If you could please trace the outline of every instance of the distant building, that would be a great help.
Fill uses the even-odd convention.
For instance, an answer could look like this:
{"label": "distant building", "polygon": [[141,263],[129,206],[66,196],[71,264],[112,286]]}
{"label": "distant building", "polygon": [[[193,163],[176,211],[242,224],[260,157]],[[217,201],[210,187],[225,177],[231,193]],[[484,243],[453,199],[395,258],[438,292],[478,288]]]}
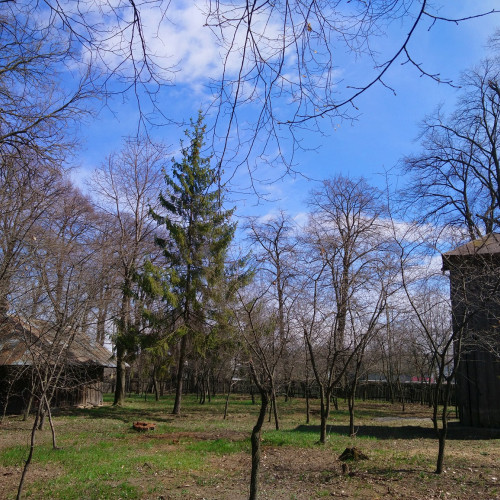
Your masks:
{"label": "distant building", "polygon": [[453,321],[453,330],[456,337],[463,339],[460,347],[456,344],[455,349],[461,348],[462,353],[457,372],[457,399],[461,422],[465,425],[477,427],[491,427],[500,428],[500,234],[493,233],[443,254],[443,270],[449,271]]}
{"label": "distant building", "polygon": [[51,388],[54,392],[52,403],[52,407],[87,405],[102,405],[104,371],[115,368],[115,364],[111,359],[112,355],[107,349],[93,341],[84,332],[66,332],[58,338],[46,322],[25,322],[19,318],[5,315],[0,322],[0,412],[21,413],[29,404],[38,405],[37,394],[40,390],[36,385],[36,373],[45,370],[53,370],[55,366],[61,367],[57,371],[57,377],[53,377],[53,384]]}

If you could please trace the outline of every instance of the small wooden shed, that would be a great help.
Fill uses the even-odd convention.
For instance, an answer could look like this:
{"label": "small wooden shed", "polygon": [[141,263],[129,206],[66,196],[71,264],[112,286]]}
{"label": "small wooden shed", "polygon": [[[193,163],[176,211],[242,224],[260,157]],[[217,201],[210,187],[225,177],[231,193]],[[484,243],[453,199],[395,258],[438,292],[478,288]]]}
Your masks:
{"label": "small wooden shed", "polygon": [[443,270],[449,271],[453,322],[453,329],[456,337],[462,339],[461,348],[461,356],[457,372],[457,399],[461,423],[468,426],[481,427],[500,428],[500,234],[494,233],[461,246],[442,255]]}
{"label": "small wooden shed", "polygon": [[88,405],[102,405],[104,371],[116,368],[110,351],[94,341],[83,332],[60,332],[56,335],[55,330],[45,322],[27,322],[17,317],[7,316],[0,320],[0,412],[17,413],[22,412],[31,400],[36,406],[37,400],[36,373],[44,369],[50,370],[56,365],[62,368],[57,371],[58,375],[53,381],[54,394],[52,400],[52,407]]}

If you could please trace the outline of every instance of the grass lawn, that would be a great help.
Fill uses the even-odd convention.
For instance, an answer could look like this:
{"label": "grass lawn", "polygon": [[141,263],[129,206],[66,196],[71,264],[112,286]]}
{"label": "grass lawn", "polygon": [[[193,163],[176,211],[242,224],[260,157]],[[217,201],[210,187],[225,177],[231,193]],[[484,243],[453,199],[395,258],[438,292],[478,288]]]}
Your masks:
{"label": "grass lawn", "polygon": [[[158,402],[137,397],[128,398],[123,408],[112,408],[109,398],[101,408],[67,410],[56,413],[54,420],[60,449],[52,450],[50,426],[37,434],[37,446],[24,491],[24,498],[43,499],[247,499],[250,470],[250,433],[257,417],[258,405],[252,405],[250,398],[234,397],[230,402],[228,419],[223,419],[224,397],[213,398],[211,402],[200,406],[192,396],[185,396],[180,418],[170,415],[174,400],[167,396]],[[331,413],[328,443],[324,446],[317,444],[319,436],[318,402],[313,403],[310,426],[305,424],[305,401],[296,399],[286,403],[280,399],[281,430],[274,430],[274,422],[266,422],[262,443],[263,447],[260,477],[260,499],[308,499],[332,497],[369,499],[386,498],[431,499],[500,499],[500,431],[465,429],[452,420],[447,448],[444,473],[439,476],[433,473],[437,454],[437,444],[430,419],[430,408],[409,404],[403,414],[400,405],[358,401],[356,438],[347,437],[348,414],[345,406]],[[6,418],[0,426],[0,498],[14,498],[24,460],[27,456],[30,424],[16,416]],[[343,469],[338,457],[346,447],[355,446],[367,455],[369,460],[350,463]],[[156,423],[156,430],[143,433],[133,431],[132,424],[136,419]]]}

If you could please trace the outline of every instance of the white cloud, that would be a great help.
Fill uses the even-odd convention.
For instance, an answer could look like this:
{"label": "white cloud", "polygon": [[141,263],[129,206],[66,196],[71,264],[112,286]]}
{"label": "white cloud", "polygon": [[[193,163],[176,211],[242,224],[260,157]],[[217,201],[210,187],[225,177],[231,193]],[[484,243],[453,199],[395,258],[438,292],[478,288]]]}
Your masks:
{"label": "white cloud", "polygon": [[211,78],[215,78],[221,75],[222,63],[217,42],[213,34],[206,25],[206,17],[194,2],[176,2],[171,4],[166,16],[158,27],[157,13],[154,9],[144,12],[143,21],[145,28],[145,33],[150,49],[154,55],[176,69],[175,81],[179,83],[193,83]]}
{"label": "white cloud", "polygon": [[[94,22],[102,39],[95,39],[95,44],[101,48],[99,54],[91,53],[88,48],[83,50],[82,57],[86,63],[93,59],[94,64],[111,68],[118,68],[122,73],[131,75],[134,70],[141,69],[142,49],[142,37],[154,63],[166,70],[164,74],[176,84],[187,84],[199,89],[199,84],[221,79],[224,71],[228,78],[235,78],[240,68],[243,49],[247,32],[245,23],[224,23],[224,33],[218,32],[216,26],[209,26],[214,20],[207,19],[208,5],[203,1],[174,0],[165,6],[162,2],[141,5],[140,10],[142,33],[133,24],[133,11],[129,4],[124,5],[117,0],[115,5],[111,3],[102,6],[99,18],[95,18],[95,12],[90,10],[83,14]],[[273,58],[281,49],[281,41],[277,24],[264,13],[254,15],[252,22],[252,30],[254,38],[259,45],[259,54],[265,59]],[[231,17],[237,18],[243,16],[244,4],[237,7],[231,6]],[[131,47],[136,61],[135,69],[128,55]],[[224,9],[221,3],[218,8]],[[224,10],[220,15],[224,17]]]}

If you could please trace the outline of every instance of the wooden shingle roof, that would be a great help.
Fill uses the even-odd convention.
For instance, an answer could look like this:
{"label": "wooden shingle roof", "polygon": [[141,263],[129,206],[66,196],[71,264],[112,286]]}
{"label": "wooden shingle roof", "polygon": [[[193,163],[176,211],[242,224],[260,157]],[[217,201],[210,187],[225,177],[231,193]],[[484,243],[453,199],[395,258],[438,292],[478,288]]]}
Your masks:
{"label": "wooden shingle roof", "polygon": [[474,240],[442,255],[443,263],[443,270],[449,270],[449,265],[450,261],[458,259],[470,257],[487,256],[500,255],[500,233],[491,233],[483,237],[476,240]]}
{"label": "wooden shingle roof", "polygon": [[56,335],[55,331],[46,323],[41,322],[29,324],[16,317],[9,316],[0,321],[0,365],[30,366],[37,359],[46,359],[50,364],[52,358],[56,356],[64,363],[75,365],[94,365],[108,367],[115,367],[111,352],[96,342],[91,340],[84,332],[66,332]]}

